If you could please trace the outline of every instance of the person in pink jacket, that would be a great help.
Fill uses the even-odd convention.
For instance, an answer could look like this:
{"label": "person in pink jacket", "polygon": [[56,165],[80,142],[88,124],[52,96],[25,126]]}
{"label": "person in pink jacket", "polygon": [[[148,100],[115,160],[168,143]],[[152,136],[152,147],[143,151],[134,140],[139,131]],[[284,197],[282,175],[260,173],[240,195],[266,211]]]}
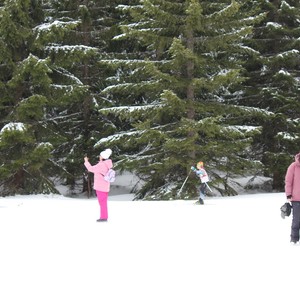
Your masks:
{"label": "person in pink jacket", "polygon": [[291,229],[291,243],[295,244],[299,242],[300,220],[300,152],[295,157],[295,161],[288,167],[285,178],[285,193],[288,201],[291,201],[292,207],[292,211],[293,215]]}
{"label": "person in pink jacket", "polygon": [[100,208],[100,218],[96,222],[103,222],[107,221],[108,217],[108,210],[107,206],[108,194],[110,190],[110,182],[106,181],[104,177],[110,168],[114,167],[111,159],[109,159],[112,153],[112,149],[106,149],[100,153],[99,160],[97,164],[92,166],[89,161],[88,157],[84,157],[84,164],[88,171],[94,173],[94,182],[93,187],[96,193]]}

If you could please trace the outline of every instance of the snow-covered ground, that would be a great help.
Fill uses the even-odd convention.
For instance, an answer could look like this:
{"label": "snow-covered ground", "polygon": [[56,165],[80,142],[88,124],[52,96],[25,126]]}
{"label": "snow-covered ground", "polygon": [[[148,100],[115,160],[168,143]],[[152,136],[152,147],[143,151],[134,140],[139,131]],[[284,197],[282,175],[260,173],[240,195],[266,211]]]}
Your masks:
{"label": "snow-covered ground", "polygon": [[204,206],[194,205],[194,201],[131,201],[133,195],[109,195],[109,222],[98,224],[99,210],[96,198],[78,198],[74,199],[55,195],[20,196],[0,198],[0,300],[28,299],[33,300],[119,300],[123,299],[136,300],[163,300],[174,299],[195,300],[226,299],[230,300],[277,299],[300,299],[298,294],[300,261],[300,246],[291,246],[289,240],[291,217],[284,219],[280,218],[280,207],[285,201],[284,193],[266,193],[222,198],[218,197],[207,198]]}

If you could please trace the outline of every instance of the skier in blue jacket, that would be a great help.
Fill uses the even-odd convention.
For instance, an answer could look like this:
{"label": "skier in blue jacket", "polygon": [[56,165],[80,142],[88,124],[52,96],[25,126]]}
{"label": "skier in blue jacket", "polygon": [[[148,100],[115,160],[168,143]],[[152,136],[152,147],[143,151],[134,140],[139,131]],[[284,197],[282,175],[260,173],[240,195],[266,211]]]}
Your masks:
{"label": "skier in blue jacket", "polygon": [[198,176],[199,176],[201,182],[199,190],[199,200],[194,204],[199,204],[203,205],[206,194],[207,183],[209,180],[208,174],[204,168],[204,165],[202,161],[201,161],[197,163],[197,167],[196,169],[193,165],[191,168],[196,174]]}

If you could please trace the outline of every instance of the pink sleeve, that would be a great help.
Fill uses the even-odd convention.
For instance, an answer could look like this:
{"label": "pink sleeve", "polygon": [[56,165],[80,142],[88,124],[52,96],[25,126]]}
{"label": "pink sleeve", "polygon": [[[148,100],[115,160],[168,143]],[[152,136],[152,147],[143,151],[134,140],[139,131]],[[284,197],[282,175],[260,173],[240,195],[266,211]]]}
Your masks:
{"label": "pink sleeve", "polygon": [[91,171],[92,167],[92,166],[89,161],[85,161],[84,164],[87,170],[91,172],[93,171]]}
{"label": "pink sleeve", "polygon": [[99,163],[93,166],[91,165],[89,161],[86,161],[84,164],[88,171],[94,173],[101,173],[101,168],[99,167]]}
{"label": "pink sleeve", "polygon": [[85,166],[89,172],[102,174],[102,175],[106,174],[106,173],[108,170],[108,168],[104,162],[99,162],[95,165],[92,166],[89,161],[88,161],[84,163]]}
{"label": "pink sleeve", "polygon": [[285,190],[286,196],[292,195],[293,186],[293,182],[294,174],[295,165],[293,162],[288,168],[285,178]]}

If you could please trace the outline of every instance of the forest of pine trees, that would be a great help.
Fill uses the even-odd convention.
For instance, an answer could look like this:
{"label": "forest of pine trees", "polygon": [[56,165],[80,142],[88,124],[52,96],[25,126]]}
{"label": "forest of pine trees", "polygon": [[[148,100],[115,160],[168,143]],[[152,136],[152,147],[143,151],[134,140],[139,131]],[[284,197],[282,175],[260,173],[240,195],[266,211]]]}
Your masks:
{"label": "forest of pine trees", "polygon": [[[174,199],[192,166],[202,159],[211,178],[211,186],[222,195],[236,195],[235,178],[262,176],[272,179],[273,191],[283,191],[286,168],[300,150],[300,0],[221,0],[211,1],[191,0],[179,1],[147,0],[117,1],[93,0],[0,0],[0,195],[58,193],[56,186],[63,183],[71,193],[89,192],[91,175],[87,174],[83,165],[83,158],[86,153],[95,164],[102,149],[112,148],[114,165],[119,174],[124,171],[133,172],[140,180],[139,187],[134,189],[137,199]],[[191,176],[181,196],[187,200],[197,194],[197,179]]]}

